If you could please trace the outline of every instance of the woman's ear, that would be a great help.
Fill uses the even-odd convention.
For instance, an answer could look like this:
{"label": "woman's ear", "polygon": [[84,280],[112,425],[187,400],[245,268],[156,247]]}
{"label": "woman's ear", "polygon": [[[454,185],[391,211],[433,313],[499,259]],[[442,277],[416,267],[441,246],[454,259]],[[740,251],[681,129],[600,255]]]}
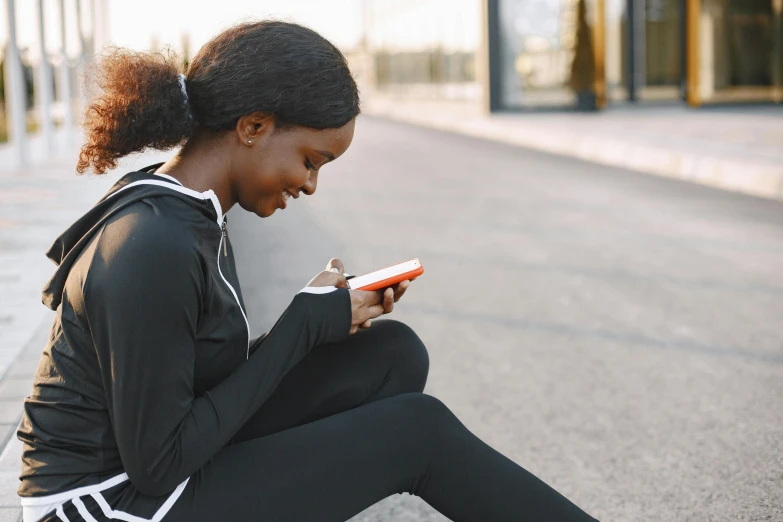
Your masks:
{"label": "woman's ear", "polygon": [[274,117],[268,113],[260,112],[256,112],[243,116],[238,119],[235,130],[237,136],[241,143],[247,145],[251,145],[260,138],[273,132],[275,127]]}

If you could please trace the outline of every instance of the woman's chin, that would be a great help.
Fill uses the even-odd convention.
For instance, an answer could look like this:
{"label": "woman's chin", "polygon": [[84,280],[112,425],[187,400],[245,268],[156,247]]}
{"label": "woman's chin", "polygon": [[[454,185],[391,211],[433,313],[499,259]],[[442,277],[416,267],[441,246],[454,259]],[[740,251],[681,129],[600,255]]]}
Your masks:
{"label": "woman's chin", "polygon": [[269,217],[275,213],[279,208],[279,206],[271,204],[268,201],[258,205],[257,209],[255,212],[258,216],[264,218]]}
{"label": "woman's chin", "polygon": [[256,205],[252,206],[251,205],[245,206],[246,205],[241,205],[244,210],[251,212],[262,218],[268,217],[275,213],[278,208],[279,207],[272,205],[267,201],[259,201]]}

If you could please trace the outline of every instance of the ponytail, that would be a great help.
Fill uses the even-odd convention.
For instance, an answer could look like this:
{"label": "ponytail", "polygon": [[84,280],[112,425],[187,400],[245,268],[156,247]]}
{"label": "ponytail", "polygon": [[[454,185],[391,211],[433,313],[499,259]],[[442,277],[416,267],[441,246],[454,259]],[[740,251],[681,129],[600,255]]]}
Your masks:
{"label": "ponytail", "polygon": [[84,127],[86,140],[81,149],[76,169],[80,175],[91,166],[95,173],[102,174],[117,166],[117,162],[121,157],[148,149],[167,150],[180,144],[194,133],[198,125],[187,103],[187,97],[180,82],[177,55],[169,50],[159,53],[137,52],[110,46],[93,71],[90,88],[98,89],[97,96],[91,100],[85,113]]}
{"label": "ponytail", "polygon": [[86,141],[80,154],[76,172],[83,173],[91,166],[95,172],[101,174],[116,167],[118,158],[147,149],[167,150],[180,144],[202,130],[214,133],[232,131],[240,117],[258,111],[273,115],[278,129],[296,125],[316,129],[340,128],[360,113],[358,89],[345,58],[333,44],[311,29],[297,24],[272,20],[241,23],[220,33],[201,48],[188,67],[185,93],[180,82],[178,64],[175,53],[140,53],[112,47],[98,64],[95,84],[101,91],[87,108],[85,120]]}

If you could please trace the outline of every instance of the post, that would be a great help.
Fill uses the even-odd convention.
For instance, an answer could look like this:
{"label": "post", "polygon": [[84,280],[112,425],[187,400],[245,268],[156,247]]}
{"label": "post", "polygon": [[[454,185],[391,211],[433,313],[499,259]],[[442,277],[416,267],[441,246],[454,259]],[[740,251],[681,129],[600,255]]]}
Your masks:
{"label": "post", "polygon": [[[76,63],[78,76],[81,77],[85,72],[89,55],[82,21],[82,4],[81,0],[76,0],[76,28],[80,49],[79,56]],[[79,110],[82,111],[86,104],[86,94],[84,89],[80,89],[78,94],[79,106]]]}
{"label": "post", "polygon": [[636,16],[636,0],[627,0],[627,37],[628,47],[627,62],[626,66],[628,82],[627,88],[628,90],[628,102],[637,102],[637,94],[638,88],[636,78],[636,49],[638,44],[637,39],[638,37],[635,24]]}
{"label": "post", "polygon": [[774,51],[773,56],[774,62],[773,101],[777,103],[783,102],[783,0],[773,0],[774,39]]}
{"label": "post", "polygon": [[481,13],[479,18],[480,28],[480,41],[474,59],[476,80],[480,88],[481,97],[480,102],[483,113],[491,113],[489,70],[489,61],[488,50],[489,46],[488,25],[488,17],[487,8],[488,0],[481,0]]}
{"label": "post", "polygon": [[697,107],[701,105],[699,89],[700,85],[699,73],[700,65],[699,61],[701,0],[687,0],[687,9],[686,13],[687,19],[687,102],[692,107]]}
{"label": "post", "polygon": [[678,7],[680,14],[680,25],[679,30],[681,43],[679,56],[680,66],[680,98],[687,103],[688,89],[687,81],[688,61],[687,39],[688,31],[687,0],[679,0]]}
{"label": "post", "polygon": [[24,83],[22,66],[17,43],[15,12],[15,0],[7,0],[8,40],[5,61],[5,87],[9,140],[12,145],[16,164],[21,167],[26,166],[29,160],[26,127],[26,91]]}
{"label": "post", "polygon": [[606,54],[606,45],[605,41],[606,25],[605,0],[596,0],[595,9],[595,21],[593,31],[593,43],[595,66],[595,74],[594,89],[596,96],[596,104],[599,109],[606,107],[607,103],[606,84],[605,58]]}
{"label": "post", "polygon": [[501,89],[502,73],[503,75],[500,52],[499,0],[483,0],[483,15],[482,19],[484,36],[482,50],[482,58],[484,65],[482,69],[484,76],[484,107],[490,113],[500,111],[503,106]]}
{"label": "post", "polygon": [[65,0],[60,0],[61,46],[62,59],[59,69],[59,79],[61,99],[63,106],[64,119],[63,124],[63,131],[65,139],[65,145],[69,150],[73,145],[73,129],[74,125],[73,108],[73,104],[71,88],[71,79],[69,63],[66,44],[66,21]]}
{"label": "post", "polygon": [[51,156],[54,151],[54,129],[51,111],[51,106],[53,97],[52,86],[52,74],[46,49],[45,32],[44,9],[43,0],[38,0],[38,26],[39,32],[38,37],[40,48],[40,62],[38,70],[38,84],[35,90],[38,98],[37,103],[39,109],[41,128],[43,140],[43,158],[47,158]]}
{"label": "post", "polygon": [[647,85],[647,66],[646,17],[645,0],[633,0],[634,8],[633,13],[634,17],[631,21],[635,40],[633,50],[634,54],[633,58],[634,62],[633,74],[634,90],[634,101],[639,100],[641,94],[643,98],[643,90]]}

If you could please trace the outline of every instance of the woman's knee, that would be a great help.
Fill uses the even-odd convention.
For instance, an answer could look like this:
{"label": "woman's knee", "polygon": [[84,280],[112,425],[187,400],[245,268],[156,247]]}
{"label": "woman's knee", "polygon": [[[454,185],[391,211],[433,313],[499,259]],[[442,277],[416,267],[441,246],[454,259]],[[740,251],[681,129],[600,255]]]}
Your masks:
{"label": "woman's knee", "polygon": [[398,405],[406,422],[401,423],[409,427],[415,426],[418,431],[416,437],[422,440],[427,438],[431,435],[438,438],[454,429],[461,429],[462,425],[452,411],[442,401],[435,397],[424,393],[406,393],[393,398],[399,401]]}
{"label": "woman's knee", "polygon": [[404,323],[389,319],[384,319],[373,322],[372,328],[383,332],[382,336],[384,349],[389,350],[389,355],[393,363],[393,371],[400,387],[400,392],[422,392],[425,387],[429,370],[429,356],[425,345],[414,331]]}

